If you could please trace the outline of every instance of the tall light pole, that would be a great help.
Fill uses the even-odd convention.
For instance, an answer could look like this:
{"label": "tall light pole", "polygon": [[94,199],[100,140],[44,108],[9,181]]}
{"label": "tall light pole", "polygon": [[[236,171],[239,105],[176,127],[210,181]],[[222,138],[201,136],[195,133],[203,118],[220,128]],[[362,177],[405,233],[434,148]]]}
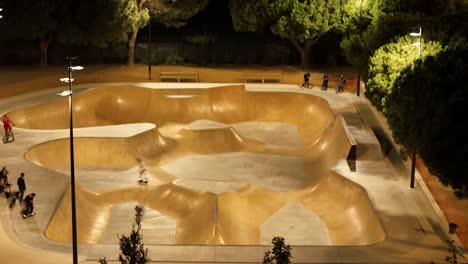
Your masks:
{"label": "tall light pole", "polygon": [[151,67],[152,61],[151,63],[152,58],[151,49],[151,10],[150,12],[151,6],[151,0],[148,0],[148,4],[149,22],[148,39],[148,76],[149,80],[151,80]]}
{"label": "tall light pole", "polygon": [[[422,59],[421,58],[421,44],[422,32],[422,28],[423,27],[419,26],[419,32],[414,32],[410,33],[410,36],[417,37],[419,37],[419,41],[410,45],[414,46],[417,46],[418,48],[418,60]],[[413,149],[412,158],[411,170],[410,179],[410,188],[414,188],[415,176],[415,168],[416,154],[414,150]]]}
{"label": "tall light pole", "polygon": [[[360,96],[360,77],[361,77],[358,69],[357,80],[357,86],[356,88],[357,96]],[[360,0],[359,18],[360,21],[359,22],[360,26],[359,24],[359,28],[361,31],[361,26],[362,18],[361,20],[362,12],[362,4],[363,0]]]}
{"label": "tall light pole", "polygon": [[70,164],[71,186],[71,199],[72,221],[72,235],[73,257],[73,264],[78,264],[77,236],[76,215],[76,209],[75,188],[74,161],[73,122],[72,86],[72,82],[75,80],[72,77],[72,71],[81,70],[84,68],[80,66],[72,66],[71,62],[79,57],[67,57],[68,63],[68,78],[61,78],[60,81],[69,84],[69,89],[57,94],[63,96],[68,96],[69,100],[69,112],[70,150]]}

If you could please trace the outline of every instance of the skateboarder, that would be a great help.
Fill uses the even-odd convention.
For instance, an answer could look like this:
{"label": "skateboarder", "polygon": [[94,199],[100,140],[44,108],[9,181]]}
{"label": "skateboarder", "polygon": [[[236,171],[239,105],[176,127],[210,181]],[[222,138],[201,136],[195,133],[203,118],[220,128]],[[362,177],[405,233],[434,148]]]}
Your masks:
{"label": "skateboarder", "polygon": [[137,158],[137,162],[139,163],[139,178],[138,182],[142,184],[146,184],[148,181],[146,173],[146,169],[144,164],[142,160],[139,158]]}
{"label": "skateboarder", "polygon": [[28,194],[24,199],[25,209],[23,214],[23,218],[26,218],[34,215],[34,206],[33,201],[36,195],[35,193],[30,193],[32,194]]}
{"label": "skateboarder", "polygon": [[24,178],[24,172],[22,172],[17,180],[17,182],[19,193],[19,200],[21,204],[23,201],[24,194],[26,190],[26,186]]}

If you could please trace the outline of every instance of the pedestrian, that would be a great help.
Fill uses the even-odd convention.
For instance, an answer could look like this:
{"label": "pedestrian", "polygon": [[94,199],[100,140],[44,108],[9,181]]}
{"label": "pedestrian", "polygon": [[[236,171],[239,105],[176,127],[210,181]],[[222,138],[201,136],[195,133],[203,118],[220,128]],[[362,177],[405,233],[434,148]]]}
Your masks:
{"label": "pedestrian", "polygon": [[33,201],[36,195],[35,193],[30,193],[32,194],[28,194],[24,199],[25,208],[23,216],[25,218],[31,216],[35,214],[34,211],[34,205]]}
{"label": "pedestrian", "polygon": [[144,184],[148,183],[148,179],[146,173],[146,168],[142,160],[138,157],[137,160],[139,167],[139,178],[138,182],[142,184]]}
{"label": "pedestrian", "polygon": [[9,172],[7,168],[5,167],[4,166],[0,172],[0,191],[4,191],[8,186],[9,185],[8,181],[8,177],[7,177]]}
{"label": "pedestrian", "polygon": [[23,171],[20,175],[20,176],[17,181],[18,188],[19,192],[19,200],[21,204],[23,201],[24,194],[26,190],[26,186],[24,178],[24,173]]}
{"label": "pedestrian", "polygon": [[328,80],[329,82],[328,73],[325,73],[323,76],[323,80],[321,88],[323,90],[327,90],[328,86]]}
{"label": "pedestrian", "polygon": [[310,74],[309,72],[305,72],[304,77],[304,81],[301,87],[302,89],[302,87],[307,88],[309,88],[310,84],[309,82],[310,78]]}

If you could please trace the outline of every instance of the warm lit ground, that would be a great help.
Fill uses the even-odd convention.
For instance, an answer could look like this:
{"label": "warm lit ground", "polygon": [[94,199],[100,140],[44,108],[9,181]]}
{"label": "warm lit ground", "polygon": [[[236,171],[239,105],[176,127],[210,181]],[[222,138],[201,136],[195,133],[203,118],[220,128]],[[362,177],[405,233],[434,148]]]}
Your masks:
{"label": "warm lit ground", "polygon": [[[281,73],[282,77],[282,83],[295,84],[301,84],[303,80],[303,76],[304,72],[299,68],[287,66],[281,67],[255,67],[251,66],[245,67],[234,66],[230,67],[217,67],[207,68],[175,66],[152,66],[152,81],[159,82],[160,71],[185,71],[198,73],[199,82],[210,83],[244,83],[244,74],[249,73],[265,72],[270,73]],[[36,91],[62,85],[58,79],[69,76],[66,67],[51,66],[46,69],[18,67],[10,67],[0,66],[0,98],[23,94],[27,92]],[[105,65],[82,65],[86,68],[79,72],[74,72],[75,84],[110,82],[148,82],[148,66],[140,64],[130,68],[125,66]],[[338,79],[339,74],[344,73],[348,80],[346,87],[349,92],[355,92],[355,74],[348,68],[332,68],[327,70],[330,76],[330,80],[329,87],[333,90],[336,86],[335,80]],[[323,74],[321,70],[318,69],[311,72],[311,83],[315,86],[320,86]]]}
{"label": "warm lit ground", "polygon": [[[52,88],[61,85],[57,80],[61,77],[66,77],[66,71],[65,67],[56,67],[41,71],[18,69],[8,69],[2,68],[0,78],[0,97],[5,97],[23,94],[29,92]],[[91,66],[85,68],[88,70],[76,74],[76,84],[104,82],[147,82],[147,66],[143,65],[137,65],[134,69],[130,69],[120,66]],[[199,76],[200,82],[243,82],[243,76],[246,71],[251,72],[268,71],[273,72],[282,72],[283,82],[294,84],[300,84],[302,81],[302,71],[287,67],[280,70],[273,68],[252,69],[246,70],[240,68],[218,69],[203,69],[199,68],[183,69],[187,71],[197,71]],[[330,91],[324,94],[319,91],[317,94],[322,95],[333,105],[333,112],[339,112],[346,111],[351,98],[344,95],[341,98]],[[457,221],[464,222],[460,226],[458,231],[466,230],[466,220],[463,216],[468,210],[463,210],[465,204],[452,199],[449,201],[459,203],[462,209],[458,211],[459,218],[451,218],[450,214],[447,216],[449,221]],[[407,210],[402,208],[398,209],[391,207],[392,213],[386,213],[383,222],[394,222],[393,226],[404,219],[395,217],[401,213],[394,214],[399,210]],[[401,233],[386,234],[394,239],[399,238],[392,243],[400,244],[411,243],[405,239],[416,239],[421,234],[415,233],[416,236],[412,238],[407,238],[406,235]],[[312,83],[317,86],[321,83],[321,73],[312,74]],[[159,67],[153,67],[153,81],[159,81]],[[373,194],[378,205],[389,197]],[[444,205],[440,203],[439,195],[434,195],[435,199],[439,202],[439,206],[444,210]],[[439,188],[439,193],[442,189],[446,195],[450,195],[450,190]],[[294,145],[294,140],[290,142],[285,141],[281,144],[288,145]],[[434,192],[433,181],[429,180],[429,187]],[[247,133],[250,129],[246,126],[239,128]],[[370,160],[365,156],[362,164],[367,164]],[[298,89],[297,86],[290,86],[285,89]],[[390,208],[380,208],[379,211],[388,211]],[[359,181],[359,177],[353,176],[355,181]],[[381,253],[382,248],[377,247],[376,250]],[[11,100],[7,99],[4,103],[9,104]],[[422,228],[427,230],[427,226],[422,224]],[[379,182],[371,182],[370,185],[375,185]],[[164,69],[175,69],[172,67],[164,67]],[[456,208],[446,205],[445,209],[450,208]],[[317,87],[310,93],[316,93]],[[278,87],[278,91],[285,88]],[[413,219],[407,223],[413,223],[414,219]],[[424,235],[419,239],[426,239]],[[430,247],[429,243],[423,247]],[[10,109],[16,107],[9,105]],[[361,142],[368,139],[362,138]],[[385,232],[389,232],[389,226]],[[27,80],[22,79],[27,76]],[[334,88],[332,83],[330,88]],[[408,229],[408,233],[413,232]],[[5,262],[8,263],[17,263],[15,262]],[[344,103],[339,102],[342,99]],[[405,193],[406,189],[401,192]],[[274,90],[276,86],[272,86]],[[85,170],[82,174],[86,174]],[[424,253],[422,251],[417,254]]]}

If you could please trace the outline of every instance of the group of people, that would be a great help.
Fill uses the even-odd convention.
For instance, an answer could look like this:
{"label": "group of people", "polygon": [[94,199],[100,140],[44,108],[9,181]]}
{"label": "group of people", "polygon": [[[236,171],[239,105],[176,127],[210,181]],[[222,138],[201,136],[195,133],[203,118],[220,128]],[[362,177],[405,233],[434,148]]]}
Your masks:
{"label": "group of people", "polygon": [[5,197],[13,199],[9,207],[12,207],[18,198],[19,203],[23,205],[23,209],[21,213],[22,213],[23,217],[27,217],[34,214],[34,206],[33,201],[36,195],[35,193],[30,193],[24,197],[26,190],[25,173],[21,172],[17,180],[18,192],[13,192],[11,188],[11,184],[8,179],[9,171],[6,167],[3,167],[0,172],[0,192],[5,192]]}
{"label": "group of people", "polygon": [[[341,74],[340,77],[340,81],[337,88],[336,89],[336,93],[344,92],[345,85],[346,83],[346,78],[345,80],[343,74]],[[302,88],[311,88],[310,85],[310,73],[308,72],[307,71],[304,75],[304,81],[301,87]],[[323,82],[322,80],[321,90],[325,90],[324,91],[328,89],[328,85],[329,81],[328,73],[325,73],[323,76]]]}

